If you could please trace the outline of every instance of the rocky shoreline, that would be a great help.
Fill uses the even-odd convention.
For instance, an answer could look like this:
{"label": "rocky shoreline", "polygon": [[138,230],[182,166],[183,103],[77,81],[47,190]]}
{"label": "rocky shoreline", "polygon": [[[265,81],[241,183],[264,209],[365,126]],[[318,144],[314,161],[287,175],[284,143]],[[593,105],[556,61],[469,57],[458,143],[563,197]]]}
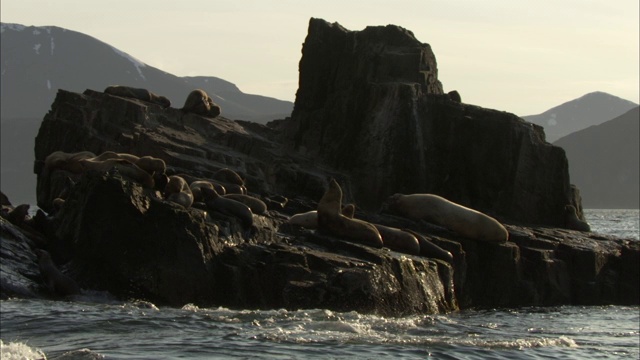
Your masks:
{"label": "rocky shoreline", "polygon": [[[12,206],[3,203],[1,296],[55,297],[43,284],[35,249],[49,250],[57,266],[86,290],[106,291],[121,299],[143,299],[159,305],[180,306],[187,304],[236,308],[319,308],[391,315],[443,313],[471,307],[509,307],[563,305],[639,304],[640,242],[567,229],[564,206],[574,206],[583,221],[579,192],[569,184],[565,152],[545,142],[543,130],[510,114],[462,103],[457,93],[445,94],[438,79],[435,58],[428,45],[418,42],[409,31],[393,26],[368,28],[358,33],[312,18],[300,66],[300,87],[292,117],[264,125],[201,115],[89,89],[82,94],[60,90],[36,137],[34,172],[38,173],[37,204],[44,211],[31,218],[9,221]],[[252,214],[251,227],[234,217],[195,207],[186,208],[166,200],[160,192],[117,171],[90,171],[79,175],[63,169],[44,173],[46,157],[57,151],[102,153],[108,151],[163,159],[167,175],[181,174],[208,179],[225,167],[241,174],[249,194],[264,201],[270,209],[264,214]],[[343,187],[345,200],[356,204],[355,219],[414,231],[453,255],[453,261],[406,254],[384,248],[377,249],[287,223],[292,215],[316,209],[332,177]],[[490,243],[468,238],[424,220],[411,220],[383,210],[384,199],[395,193],[434,193],[495,217],[508,229],[508,242]],[[52,204],[66,188],[65,203],[57,210]]]}

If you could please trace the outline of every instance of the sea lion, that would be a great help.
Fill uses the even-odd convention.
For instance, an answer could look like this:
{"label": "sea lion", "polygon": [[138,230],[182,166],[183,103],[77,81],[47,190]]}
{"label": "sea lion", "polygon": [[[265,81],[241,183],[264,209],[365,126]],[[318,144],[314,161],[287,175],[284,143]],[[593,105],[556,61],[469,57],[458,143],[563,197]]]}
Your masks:
{"label": "sea lion", "polygon": [[205,91],[200,89],[197,89],[190,92],[185,101],[184,105],[181,110],[184,112],[197,114],[202,116],[215,118],[220,115],[221,111],[220,107],[216,104],[213,101]]}
{"label": "sea lion", "polygon": [[43,176],[48,176],[53,170],[63,170],[68,171],[74,174],[81,174],[84,170],[80,162],[85,159],[89,159],[97,156],[93,153],[88,151],[84,151],[73,153],[68,153],[61,151],[55,151],[47,156],[44,161]]}
{"label": "sea lion", "polygon": [[203,186],[201,189],[204,202],[206,205],[208,210],[220,212],[225,215],[237,217],[241,221],[244,226],[249,227],[253,226],[253,214],[248,206],[238,201],[220,196],[215,190]]}
{"label": "sea lion", "polygon": [[166,165],[165,161],[159,158],[154,157],[150,156],[143,156],[133,163],[150,174],[158,173],[165,173],[166,169]]}
{"label": "sea lion", "polygon": [[580,231],[587,232],[591,231],[590,226],[587,222],[582,220],[578,217],[576,208],[572,205],[565,205],[565,226],[567,229],[576,230]]}
{"label": "sea lion", "polygon": [[164,96],[158,95],[146,89],[141,88],[137,88],[126,86],[112,85],[114,86],[108,86],[104,91],[104,93],[121,97],[132,98],[159,105],[163,107],[163,108],[167,108],[171,106],[170,100]]}
{"label": "sea lion", "polygon": [[230,169],[226,168],[222,168],[213,174],[213,179],[231,184],[235,184],[240,186],[244,186],[245,184],[244,180],[234,171]]}
{"label": "sea lion", "polygon": [[180,176],[173,175],[168,177],[168,181],[166,185],[164,190],[164,194],[167,200],[178,204],[188,208],[193,204],[194,197],[190,188],[187,182]]}
{"label": "sea lion", "polygon": [[243,185],[231,184],[224,182],[218,182],[220,181],[216,182],[216,183],[224,187],[226,191],[227,194],[242,194],[246,195],[247,193],[247,188]]}
{"label": "sea lion", "polygon": [[443,249],[430,241],[423,235],[410,229],[402,229],[402,230],[410,233],[415,236],[418,241],[420,245],[420,255],[425,257],[432,258],[440,259],[450,263],[452,263],[454,259],[452,253],[448,251]]}
{"label": "sea lion", "polygon": [[78,294],[82,291],[81,290],[77,283],[72,279],[63,273],[57,268],[48,252],[40,249],[35,249],[36,254],[37,254],[40,272],[46,286],[49,290],[52,293],[59,296],[66,296]]}
{"label": "sea lion", "polygon": [[412,255],[420,255],[420,245],[418,239],[413,234],[403,231],[400,229],[379,224],[372,223],[381,235],[384,246],[392,250]]}
{"label": "sea lion", "polygon": [[270,210],[283,210],[288,202],[288,200],[286,197],[278,195],[265,195],[267,196],[263,196],[263,201],[267,204],[267,208]]}
{"label": "sea lion", "polygon": [[176,175],[180,176],[186,180],[190,185],[197,182],[203,182],[210,183],[219,195],[224,195],[227,193],[226,188],[222,185],[210,179],[197,177],[187,174],[181,173]]}
{"label": "sea lion", "polygon": [[155,184],[153,176],[136,165],[124,159],[119,159],[114,158],[101,161],[96,161],[89,159],[84,159],[79,161],[82,167],[83,172],[90,171],[106,172],[111,170],[114,168],[121,174],[141,184],[147,188],[154,188]]}
{"label": "sea lion", "polygon": [[335,179],[331,179],[329,186],[318,204],[317,212],[318,224],[318,231],[334,236],[380,249],[383,245],[382,237],[376,228],[372,224],[358,219],[351,219],[345,216],[341,213],[342,191]]}
{"label": "sea lion", "polygon": [[112,159],[122,159],[134,164],[141,158],[137,156],[132,154],[126,153],[118,153],[111,151],[104,151],[104,152],[97,156],[91,159],[91,160],[96,161],[102,161]]}
{"label": "sea lion", "polygon": [[197,180],[192,182],[189,185],[192,192],[194,198],[194,202],[200,202],[203,198],[201,191],[201,187],[206,187],[211,189],[215,189],[212,183],[208,181],[204,180]]}
{"label": "sea lion", "polygon": [[288,223],[292,225],[296,225],[301,226],[308,229],[317,229],[318,223],[318,219],[317,210],[313,210],[307,212],[294,214],[288,219]]}
{"label": "sea lion", "polygon": [[126,153],[118,153],[111,151],[106,151],[95,157],[89,160],[96,161],[103,161],[113,159],[120,159],[125,160],[131,163],[136,165],[150,174],[157,173],[164,173],[166,170],[166,163],[162,159],[150,156],[144,156],[140,157],[132,154]]}
{"label": "sea lion", "polygon": [[243,194],[227,194],[221,196],[232,199],[240,202],[248,206],[254,214],[259,214],[261,215],[266,213],[267,209],[267,205],[261,200],[255,197],[249,195]]}
{"label": "sea lion", "polygon": [[[317,210],[313,210],[307,212],[295,214],[288,219],[288,223],[294,225],[298,225],[308,229],[317,229],[318,225],[318,214]],[[350,219],[354,217],[355,207],[353,204],[346,204],[342,209],[342,214],[346,217]]]}
{"label": "sea lion", "polygon": [[422,219],[437,224],[468,238],[498,243],[502,243],[508,241],[508,232],[503,225],[493,218],[478,211],[463,206],[436,195],[432,194],[414,194],[406,195],[397,193],[389,197],[385,204],[388,208],[391,211],[412,219]]}

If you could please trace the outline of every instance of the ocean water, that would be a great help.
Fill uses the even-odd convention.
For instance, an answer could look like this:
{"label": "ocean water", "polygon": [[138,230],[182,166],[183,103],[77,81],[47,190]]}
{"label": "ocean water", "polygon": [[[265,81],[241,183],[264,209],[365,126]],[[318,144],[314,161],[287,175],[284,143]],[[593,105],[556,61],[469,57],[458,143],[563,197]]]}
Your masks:
{"label": "ocean water", "polygon": [[[227,359],[420,359],[424,358],[445,359],[640,359],[640,306],[581,306],[535,307],[512,309],[470,310],[447,314],[398,317],[384,317],[353,312],[341,313],[320,309],[282,310],[244,310],[221,308],[199,308],[190,304],[180,308],[165,308],[141,301],[120,302],[112,299],[106,294],[88,292],[74,302],[15,299],[0,301],[0,339],[1,359]],[[638,240],[639,210],[587,210],[586,215],[594,231]]]}

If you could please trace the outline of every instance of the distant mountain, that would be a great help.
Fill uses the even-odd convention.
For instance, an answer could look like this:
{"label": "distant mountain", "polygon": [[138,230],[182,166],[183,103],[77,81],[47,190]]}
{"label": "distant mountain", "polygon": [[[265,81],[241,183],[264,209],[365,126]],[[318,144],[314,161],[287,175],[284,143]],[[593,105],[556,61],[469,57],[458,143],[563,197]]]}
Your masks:
{"label": "distant mountain", "polygon": [[602,92],[592,92],[581,97],[564,103],[537,115],[530,115],[521,117],[527,121],[544,127],[547,141],[552,143],[562,137],[591,126],[600,124],[604,122],[612,119],[639,105],[633,102]]}
{"label": "distant mountain", "polygon": [[54,26],[39,27],[0,23],[1,41],[1,118],[42,118],[48,110],[59,88],[80,93],[87,89],[101,91],[109,85],[124,85],[145,88],[169,98],[173,107],[181,107],[189,92],[196,88],[202,88],[222,107],[222,115],[231,119],[241,119],[263,123],[290,115],[293,108],[292,102],[257,95],[245,94],[232,83],[215,77],[178,77],[148,65],[132,56],[88,35]]}
{"label": "distant mountain", "polygon": [[216,77],[178,77],[148,65],[130,55],[88,35],[54,26],[39,27],[0,23],[0,68],[1,77],[0,92],[1,138],[0,181],[1,189],[14,204],[26,203],[35,204],[36,177],[33,173],[33,165],[35,138],[44,115],[48,112],[59,88],[80,93],[87,89],[101,91],[110,85],[125,85],[144,88],[169,98],[175,108],[182,107],[189,92],[197,88],[205,90],[221,107],[223,117],[264,123],[289,116],[293,108],[293,103],[259,95],[245,94],[235,84]]}
{"label": "distant mountain", "polygon": [[560,139],[552,144],[562,147],[565,151],[568,159],[571,182],[577,185],[581,192],[584,208],[639,208],[640,202],[640,178],[639,174],[640,162],[640,106],[635,108],[609,121],[571,134]]}

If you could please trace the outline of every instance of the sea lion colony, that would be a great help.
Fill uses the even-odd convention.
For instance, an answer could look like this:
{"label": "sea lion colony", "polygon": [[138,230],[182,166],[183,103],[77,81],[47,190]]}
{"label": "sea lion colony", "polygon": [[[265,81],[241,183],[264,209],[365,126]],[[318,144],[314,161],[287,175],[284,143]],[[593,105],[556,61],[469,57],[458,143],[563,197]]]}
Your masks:
{"label": "sea lion colony", "polygon": [[[204,210],[207,215],[216,218],[236,217],[247,228],[252,228],[255,214],[265,214],[269,208],[264,201],[255,196],[248,195],[242,177],[230,169],[221,169],[209,179],[194,177],[186,174],[166,175],[166,163],[161,159],[152,157],[106,151],[98,155],[85,151],[70,153],[56,151],[45,158],[41,175],[49,176],[57,171],[66,172],[68,181],[58,197],[52,200],[52,214],[47,215],[40,209],[33,218],[28,213],[29,205],[24,204],[14,208],[2,193],[2,217],[19,227],[31,238],[39,249],[37,253],[44,282],[53,295],[62,296],[77,294],[79,290],[70,278],[59,271],[48,253],[46,236],[51,230],[46,228],[56,211],[65,205],[65,200],[76,181],[88,170],[116,174],[139,183],[151,193],[162,195],[160,200],[171,202],[183,208],[193,207]],[[453,262],[452,254],[429,241],[424,235],[409,229],[399,229],[380,224],[371,223],[355,218],[355,206],[351,204],[342,205],[342,190],[335,179],[330,179],[328,188],[318,203],[317,210],[295,214],[288,219],[289,224],[315,230],[322,234],[377,248],[386,247],[392,250],[412,255],[418,255]],[[465,237],[488,242],[504,242],[508,240],[508,233],[502,224],[487,215],[454,203],[433,194],[396,194],[389,197],[384,206],[394,213],[411,219],[424,220],[444,227]],[[567,208],[568,218],[574,221],[575,209]],[[282,208],[287,203],[285,199],[277,204]]]}

